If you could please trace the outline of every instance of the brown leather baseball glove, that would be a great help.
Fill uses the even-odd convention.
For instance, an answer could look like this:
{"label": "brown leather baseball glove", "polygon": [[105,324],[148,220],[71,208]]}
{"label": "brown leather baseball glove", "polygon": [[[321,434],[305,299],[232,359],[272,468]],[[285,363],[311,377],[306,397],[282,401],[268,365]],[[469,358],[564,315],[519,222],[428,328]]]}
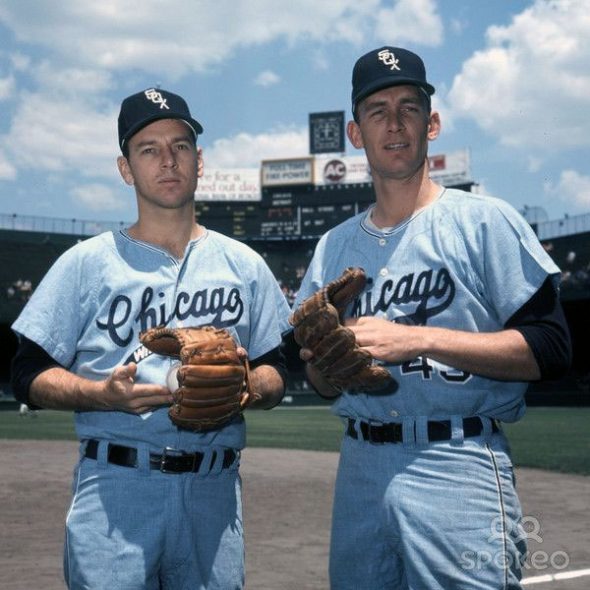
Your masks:
{"label": "brown leather baseball glove", "polygon": [[177,374],[178,388],[173,391],[174,402],[168,413],[173,423],[182,428],[197,431],[206,431],[221,427],[230,421],[255,399],[256,395],[249,391],[249,367],[247,359],[241,359],[237,352],[237,344],[227,330],[206,326],[170,329],[166,328],[153,328],[140,334],[141,343],[155,353],[181,359]]}
{"label": "brown leather baseball glove", "polygon": [[353,332],[343,325],[343,316],[347,306],[365,288],[366,276],[363,268],[346,268],[340,277],[330,282],[304,301],[290,317],[290,322],[294,329],[294,339],[303,348],[311,349],[314,356],[309,362],[323,377],[332,386],[339,390],[345,389],[350,392],[392,393],[397,389],[397,383],[386,368],[374,364],[372,356],[358,346]]}

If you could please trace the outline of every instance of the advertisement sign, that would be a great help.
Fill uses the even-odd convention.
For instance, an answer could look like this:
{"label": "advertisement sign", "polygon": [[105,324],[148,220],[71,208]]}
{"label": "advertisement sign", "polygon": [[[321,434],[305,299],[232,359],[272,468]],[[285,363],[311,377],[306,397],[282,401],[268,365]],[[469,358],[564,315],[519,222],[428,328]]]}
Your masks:
{"label": "advertisement sign", "polygon": [[468,183],[472,181],[470,166],[470,155],[468,150],[459,150],[451,153],[429,156],[430,170],[430,177],[436,182],[442,185],[447,186],[458,184]]}
{"label": "advertisement sign", "polygon": [[313,184],[314,180],[313,158],[301,158],[297,159],[271,160],[261,161],[261,185],[265,187]]}
{"label": "advertisement sign", "polygon": [[260,173],[257,168],[233,169],[218,169],[208,170],[205,167],[205,173],[199,180],[197,189],[195,193],[195,200],[200,201],[260,201],[261,197],[260,184]]}
{"label": "advertisement sign", "polygon": [[368,164],[365,156],[347,156],[349,157],[334,158],[324,157],[315,159],[314,164],[314,176],[316,185],[347,184],[369,183],[372,182],[371,176]]}

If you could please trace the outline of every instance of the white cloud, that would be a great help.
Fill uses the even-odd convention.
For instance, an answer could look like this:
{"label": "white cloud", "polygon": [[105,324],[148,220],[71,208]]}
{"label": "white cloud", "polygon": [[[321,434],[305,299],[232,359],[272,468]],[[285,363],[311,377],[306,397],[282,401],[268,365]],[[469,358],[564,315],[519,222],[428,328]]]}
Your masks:
{"label": "white cloud", "polygon": [[70,191],[70,195],[74,201],[83,205],[90,210],[95,211],[114,211],[124,209],[128,202],[121,199],[121,195],[109,187],[101,184],[88,184],[76,188]]}
{"label": "white cloud", "polygon": [[590,0],[568,1],[536,0],[531,6],[515,17],[509,25],[489,27],[487,34],[487,48],[477,52],[463,64],[462,72],[456,76],[449,94],[449,103],[457,116],[473,118],[482,128],[506,145],[521,147],[556,150],[563,148],[586,146],[590,143],[590,121],[586,115],[590,104],[590,72],[587,65],[590,60],[590,46],[587,41],[590,24]]}
{"label": "white cloud", "polygon": [[450,22],[450,28],[452,32],[456,35],[461,35],[465,30],[468,26],[468,23],[463,20],[459,18],[452,18]]}
{"label": "white cloud", "polygon": [[441,44],[443,39],[443,26],[441,18],[437,13],[437,6],[435,0],[398,0],[393,7],[379,10],[377,14],[375,36],[380,40],[387,44],[419,43],[423,45],[437,46]]}
{"label": "white cloud", "polygon": [[4,78],[0,78],[0,101],[5,100],[12,97],[15,90],[15,82],[14,78],[11,74],[10,76]]}
{"label": "white cloud", "polygon": [[[201,71],[228,58],[242,47],[250,47],[281,38],[293,43],[302,38],[323,42],[336,40],[359,42],[363,26],[375,12],[380,0],[302,0],[281,4],[279,19],[275,0],[218,0],[213,7],[203,1],[167,0],[164,16],[159,0],[143,0],[140,11],[135,0],[105,0],[80,6],[79,0],[62,0],[58,3],[46,0],[31,5],[17,0],[6,0],[0,8],[0,20],[10,27],[21,41],[47,48],[65,63],[116,70],[135,68],[150,72],[166,73],[171,79],[193,71]],[[85,31],[84,42],[80,42],[80,29]]]}
{"label": "white cloud", "polygon": [[275,85],[279,83],[281,79],[276,73],[270,70],[266,70],[259,73],[254,82],[257,86],[267,87]]}
{"label": "white cloud", "polygon": [[300,157],[308,152],[309,146],[308,128],[286,128],[256,135],[241,133],[231,137],[216,140],[210,149],[204,149],[204,157],[205,167],[218,168],[237,168],[258,167],[263,159],[277,159],[293,157]]}
{"label": "white cloud", "polygon": [[7,159],[3,151],[0,149],[0,180],[15,180],[17,176],[17,171],[13,164]]}
{"label": "white cloud", "polygon": [[88,95],[88,100],[95,102],[99,94],[95,91],[100,88],[101,94],[111,89],[113,85],[111,75],[108,71],[88,68],[60,67],[48,61],[43,61],[30,71],[42,93],[46,94],[54,92],[63,96],[68,99],[84,93]]}
{"label": "white cloud", "polygon": [[582,175],[573,170],[563,170],[557,184],[549,182],[545,183],[545,190],[548,195],[557,199],[567,204],[568,208],[577,208],[585,213],[590,206],[590,177]]}
{"label": "white cloud", "polygon": [[[5,0],[0,7],[0,21],[10,28],[20,41],[45,49],[49,55],[67,65],[122,71],[132,68],[176,79],[187,73],[204,71],[234,55],[238,50],[282,39],[290,44],[313,41],[320,45],[332,42],[360,44],[366,39],[382,38],[388,42],[393,40],[432,45],[439,44],[442,36],[442,26],[434,0],[395,0],[392,8],[380,9],[381,0],[298,0],[280,4],[280,18],[277,18],[277,3],[273,0],[218,0],[212,5],[204,1],[167,0],[164,16],[160,0],[142,0],[140,11],[135,0],[105,0],[81,5],[79,0],[40,0],[32,4],[18,0]],[[83,29],[85,38],[80,43],[80,33]]]}
{"label": "white cloud", "polygon": [[97,111],[86,97],[61,96],[58,92],[45,94],[24,94],[21,98],[9,132],[2,140],[6,153],[18,168],[39,170],[49,172],[76,171],[84,176],[113,178],[117,175],[115,161],[117,154],[116,123],[118,113],[113,109],[106,112]]}
{"label": "white cloud", "polygon": [[527,169],[529,172],[534,173],[540,171],[543,165],[543,159],[533,156],[529,156],[527,159],[528,162]]}
{"label": "white cloud", "polygon": [[31,61],[30,57],[20,52],[15,52],[10,57],[13,68],[17,71],[25,71],[29,68]]}

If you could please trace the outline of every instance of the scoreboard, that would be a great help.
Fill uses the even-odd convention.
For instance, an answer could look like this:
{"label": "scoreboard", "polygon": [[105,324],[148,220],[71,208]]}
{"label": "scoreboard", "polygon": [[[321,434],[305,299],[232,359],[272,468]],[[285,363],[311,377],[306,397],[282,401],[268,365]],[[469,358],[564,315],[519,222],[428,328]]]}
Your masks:
{"label": "scoreboard", "polygon": [[293,187],[286,190],[285,186],[278,190],[263,189],[261,201],[195,201],[196,218],[202,225],[240,240],[316,239],[323,235],[326,231],[367,208],[374,200],[372,185],[367,183],[358,185]]}

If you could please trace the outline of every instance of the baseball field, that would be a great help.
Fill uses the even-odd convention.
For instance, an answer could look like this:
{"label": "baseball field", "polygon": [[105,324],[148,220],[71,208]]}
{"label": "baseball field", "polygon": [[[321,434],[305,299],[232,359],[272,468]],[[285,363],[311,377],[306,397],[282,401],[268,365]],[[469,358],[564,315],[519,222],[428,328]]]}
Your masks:
{"label": "baseball field", "polygon": [[[247,588],[254,590],[327,590],[327,565],[332,492],[337,464],[342,425],[325,407],[296,407],[282,406],[270,412],[247,412],[248,447],[242,454],[242,467],[247,563]],[[511,444],[529,545],[529,554],[525,563],[525,587],[542,590],[585,590],[590,587],[590,532],[588,513],[590,505],[590,407],[554,408],[533,407],[519,424],[504,426]],[[64,589],[61,573],[61,547],[63,539],[63,524],[69,501],[71,471],[78,455],[71,413],[45,411],[25,417],[13,408],[0,412],[0,587],[6,590]]]}

